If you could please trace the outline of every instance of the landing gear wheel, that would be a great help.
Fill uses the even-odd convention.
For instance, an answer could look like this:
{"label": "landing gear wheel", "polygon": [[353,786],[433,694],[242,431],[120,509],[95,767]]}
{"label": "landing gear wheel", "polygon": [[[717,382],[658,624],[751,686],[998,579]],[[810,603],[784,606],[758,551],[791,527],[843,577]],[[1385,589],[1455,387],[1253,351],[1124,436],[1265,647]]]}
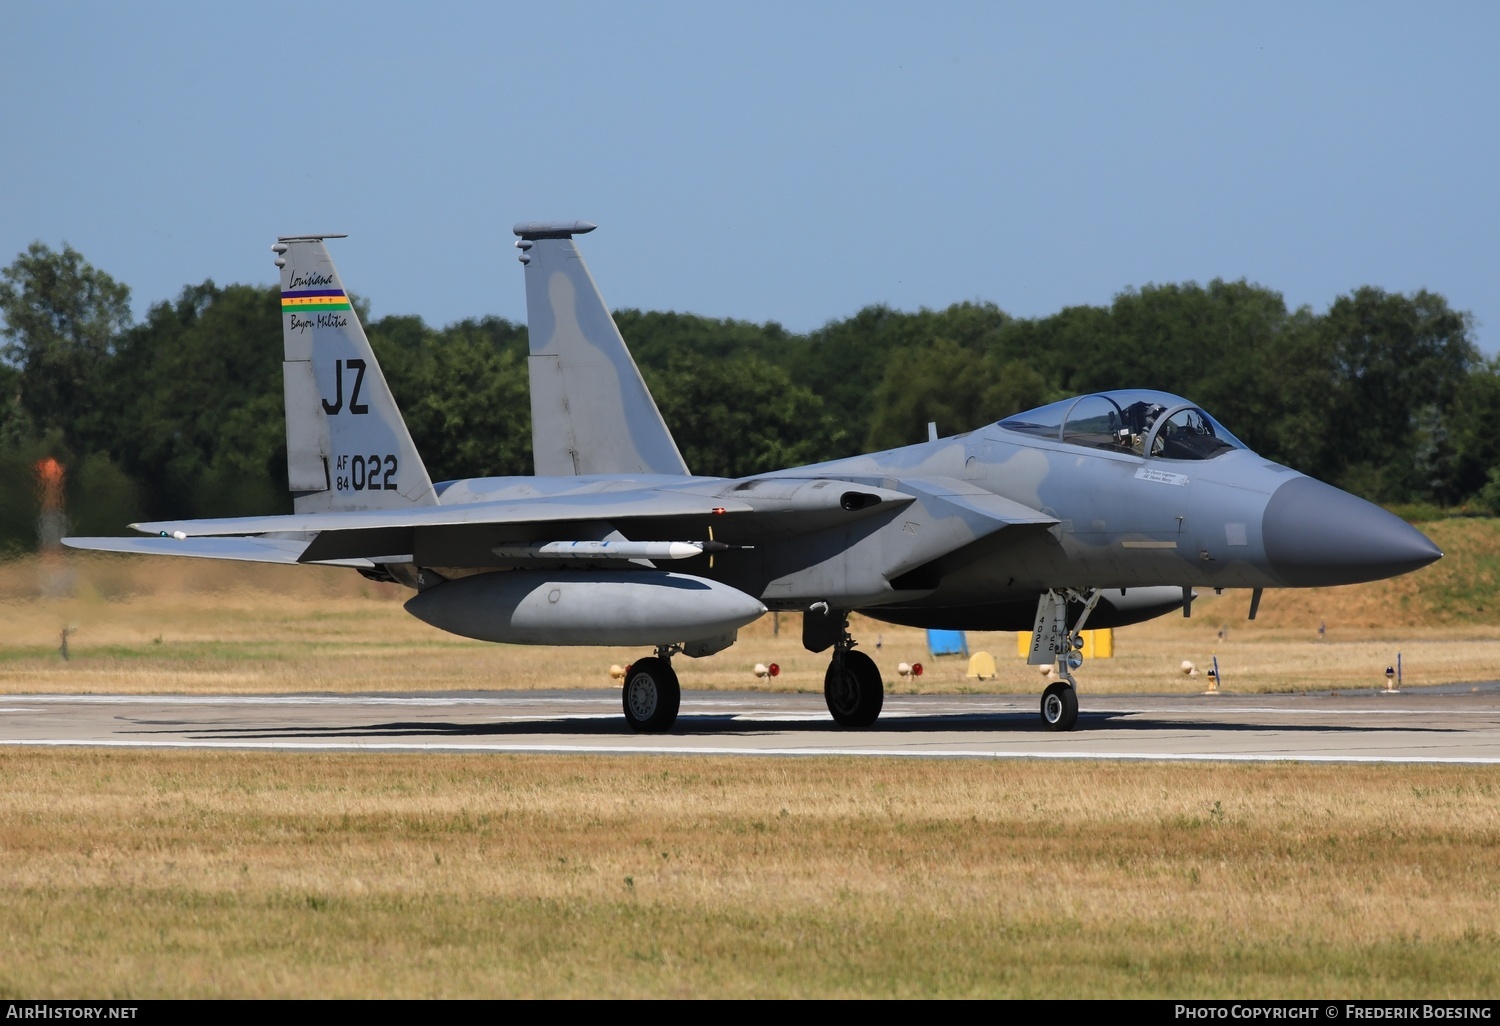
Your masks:
{"label": "landing gear wheel", "polygon": [[847,651],[832,661],[825,676],[825,699],[830,712],[837,723],[845,727],[866,727],[874,723],[882,710],[884,690],[880,672],[873,660],[862,652]]}
{"label": "landing gear wheel", "polygon": [[677,717],[680,704],[680,687],[678,679],[668,660],[657,657],[646,657],[632,663],[626,675],[622,691],[623,711],[628,724],[633,730],[643,733],[662,733],[671,729]]}
{"label": "landing gear wheel", "polygon": [[1041,702],[1041,714],[1045,726],[1051,731],[1065,731],[1072,730],[1076,723],[1078,712],[1078,700],[1074,688],[1067,683],[1059,681],[1051,684],[1045,689]]}

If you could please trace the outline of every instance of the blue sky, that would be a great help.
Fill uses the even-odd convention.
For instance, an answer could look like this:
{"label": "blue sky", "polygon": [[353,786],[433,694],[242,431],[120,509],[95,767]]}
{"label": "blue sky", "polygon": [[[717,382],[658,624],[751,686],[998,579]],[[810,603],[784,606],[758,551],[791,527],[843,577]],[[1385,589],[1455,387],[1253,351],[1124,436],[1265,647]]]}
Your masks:
{"label": "blue sky", "polygon": [[583,218],[601,225],[580,243],[610,306],[682,311],[813,329],[877,302],[905,310],[985,299],[1018,316],[1042,316],[1150,283],[1246,278],[1316,310],[1364,283],[1403,293],[1429,287],[1475,315],[1484,352],[1500,349],[1500,3],[779,3],[197,3],[9,2],[0,41],[0,265],[38,239],[57,249],[65,242],[131,288],[136,315],[193,282],[274,282],[271,245],[278,233],[349,232],[332,250],[347,285],[370,300],[374,314],[418,314],[435,326],[489,313],[524,322],[524,287],[509,228],[519,220]]}

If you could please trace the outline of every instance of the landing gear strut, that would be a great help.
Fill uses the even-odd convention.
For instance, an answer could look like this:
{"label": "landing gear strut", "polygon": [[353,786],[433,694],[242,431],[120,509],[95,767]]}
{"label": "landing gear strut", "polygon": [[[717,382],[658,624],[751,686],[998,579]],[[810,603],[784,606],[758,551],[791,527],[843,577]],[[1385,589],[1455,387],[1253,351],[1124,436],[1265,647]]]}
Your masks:
{"label": "landing gear strut", "polygon": [[681,695],[678,678],[670,663],[671,647],[659,647],[656,656],[640,659],[631,664],[626,673],[622,690],[622,701],[625,718],[632,729],[642,733],[663,733],[671,729],[678,715]]}
{"label": "landing gear strut", "polygon": [[854,650],[855,643],[848,632],[846,618],[839,640],[835,642],[833,656],[825,676],[825,700],[832,716],[840,726],[858,728],[870,726],[879,717],[883,704],[884,691],[882,677],[876,664],[869,656]]}
{"label": "landing gear strut", "polygon": [[[1097,589],[1082,593],[1069,589],[1047,591],[1040,597],[1028,663],[1034,665],[1046,665],[1054,662],[1059,679],[1045,689],[1041,702],[1041,716],[1045,727],[1052,731],[1069,731],[1076,725],[1078,708],[1075,679],[1072,672],[1081,665],[1082,631],[1086,620],[1099,601],[1101,591]],[[1083,603],[1083,610],[1072,625],[1067,624],[1069,601]]]}

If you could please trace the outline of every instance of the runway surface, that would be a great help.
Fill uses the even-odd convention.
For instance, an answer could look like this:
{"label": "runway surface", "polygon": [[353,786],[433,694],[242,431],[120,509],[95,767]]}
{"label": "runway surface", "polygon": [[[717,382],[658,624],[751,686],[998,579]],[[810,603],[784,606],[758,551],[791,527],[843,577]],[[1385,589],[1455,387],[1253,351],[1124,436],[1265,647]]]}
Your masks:
{"label": "runway surface", "polygon": [[1298,695],[1091,696],[1082,692],[1077,730],[1056,734],[1042,728],[1036,695],[888,695],[879,722],[866,730],[845,730],[834,726],[820,695],[765,692],[686,692],[675,729],[664,735],[635,735],[622,720],[619,690],[250,696],[0,695],[0,745],[358,751],[558,752],[1000,758],[1500,763],[1500,682],[1401,691],[1348,691]]}

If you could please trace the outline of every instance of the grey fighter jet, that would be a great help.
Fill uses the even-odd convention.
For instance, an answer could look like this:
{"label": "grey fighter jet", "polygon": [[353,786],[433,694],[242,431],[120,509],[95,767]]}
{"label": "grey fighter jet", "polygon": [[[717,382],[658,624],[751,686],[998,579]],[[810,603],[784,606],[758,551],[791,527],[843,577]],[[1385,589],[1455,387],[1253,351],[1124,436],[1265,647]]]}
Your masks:
{"label": "grey fighter jet", "polygon": [[149,538],[65,538],[78,549],[340,566],[415,590],[405,608],[428,624],[473,639],[523,644],[639,646],[653,651],[631,664],[623,685],[624,718],[638,732],[669,731],[679,714],[680,688],[670,660],[712,654],[733,644],[737,630],[770,609],[803,613],[803,643],[811,652],[831,651],[824,696],[835,722],[865,728],[878,719],[885,691],[880,670],[848,631],[850,612],[917,627],[1031,631],[1030,662],[1058,667],[1040,702],[1046,728],[1073,729],[1082,628],[1126,625],[1191,605],[1194,588],[1249,588],[1252,619],[1264,588],[1340,585],[1391,577],[1432,563],[1442,552],[1412,526],[1372,504],[1254,454],[1204,410],[1181,397],[1150,390],[1114,391],[1068,399],[957,435],[876,453],[737,479],[691,476],[573,241],[593,224],[517,224],[528,306],[535,476],[431,482],[324,244],[328,236],[283,236],[273,248],[281,275],[288,461],[293,515],[133,524]]}

